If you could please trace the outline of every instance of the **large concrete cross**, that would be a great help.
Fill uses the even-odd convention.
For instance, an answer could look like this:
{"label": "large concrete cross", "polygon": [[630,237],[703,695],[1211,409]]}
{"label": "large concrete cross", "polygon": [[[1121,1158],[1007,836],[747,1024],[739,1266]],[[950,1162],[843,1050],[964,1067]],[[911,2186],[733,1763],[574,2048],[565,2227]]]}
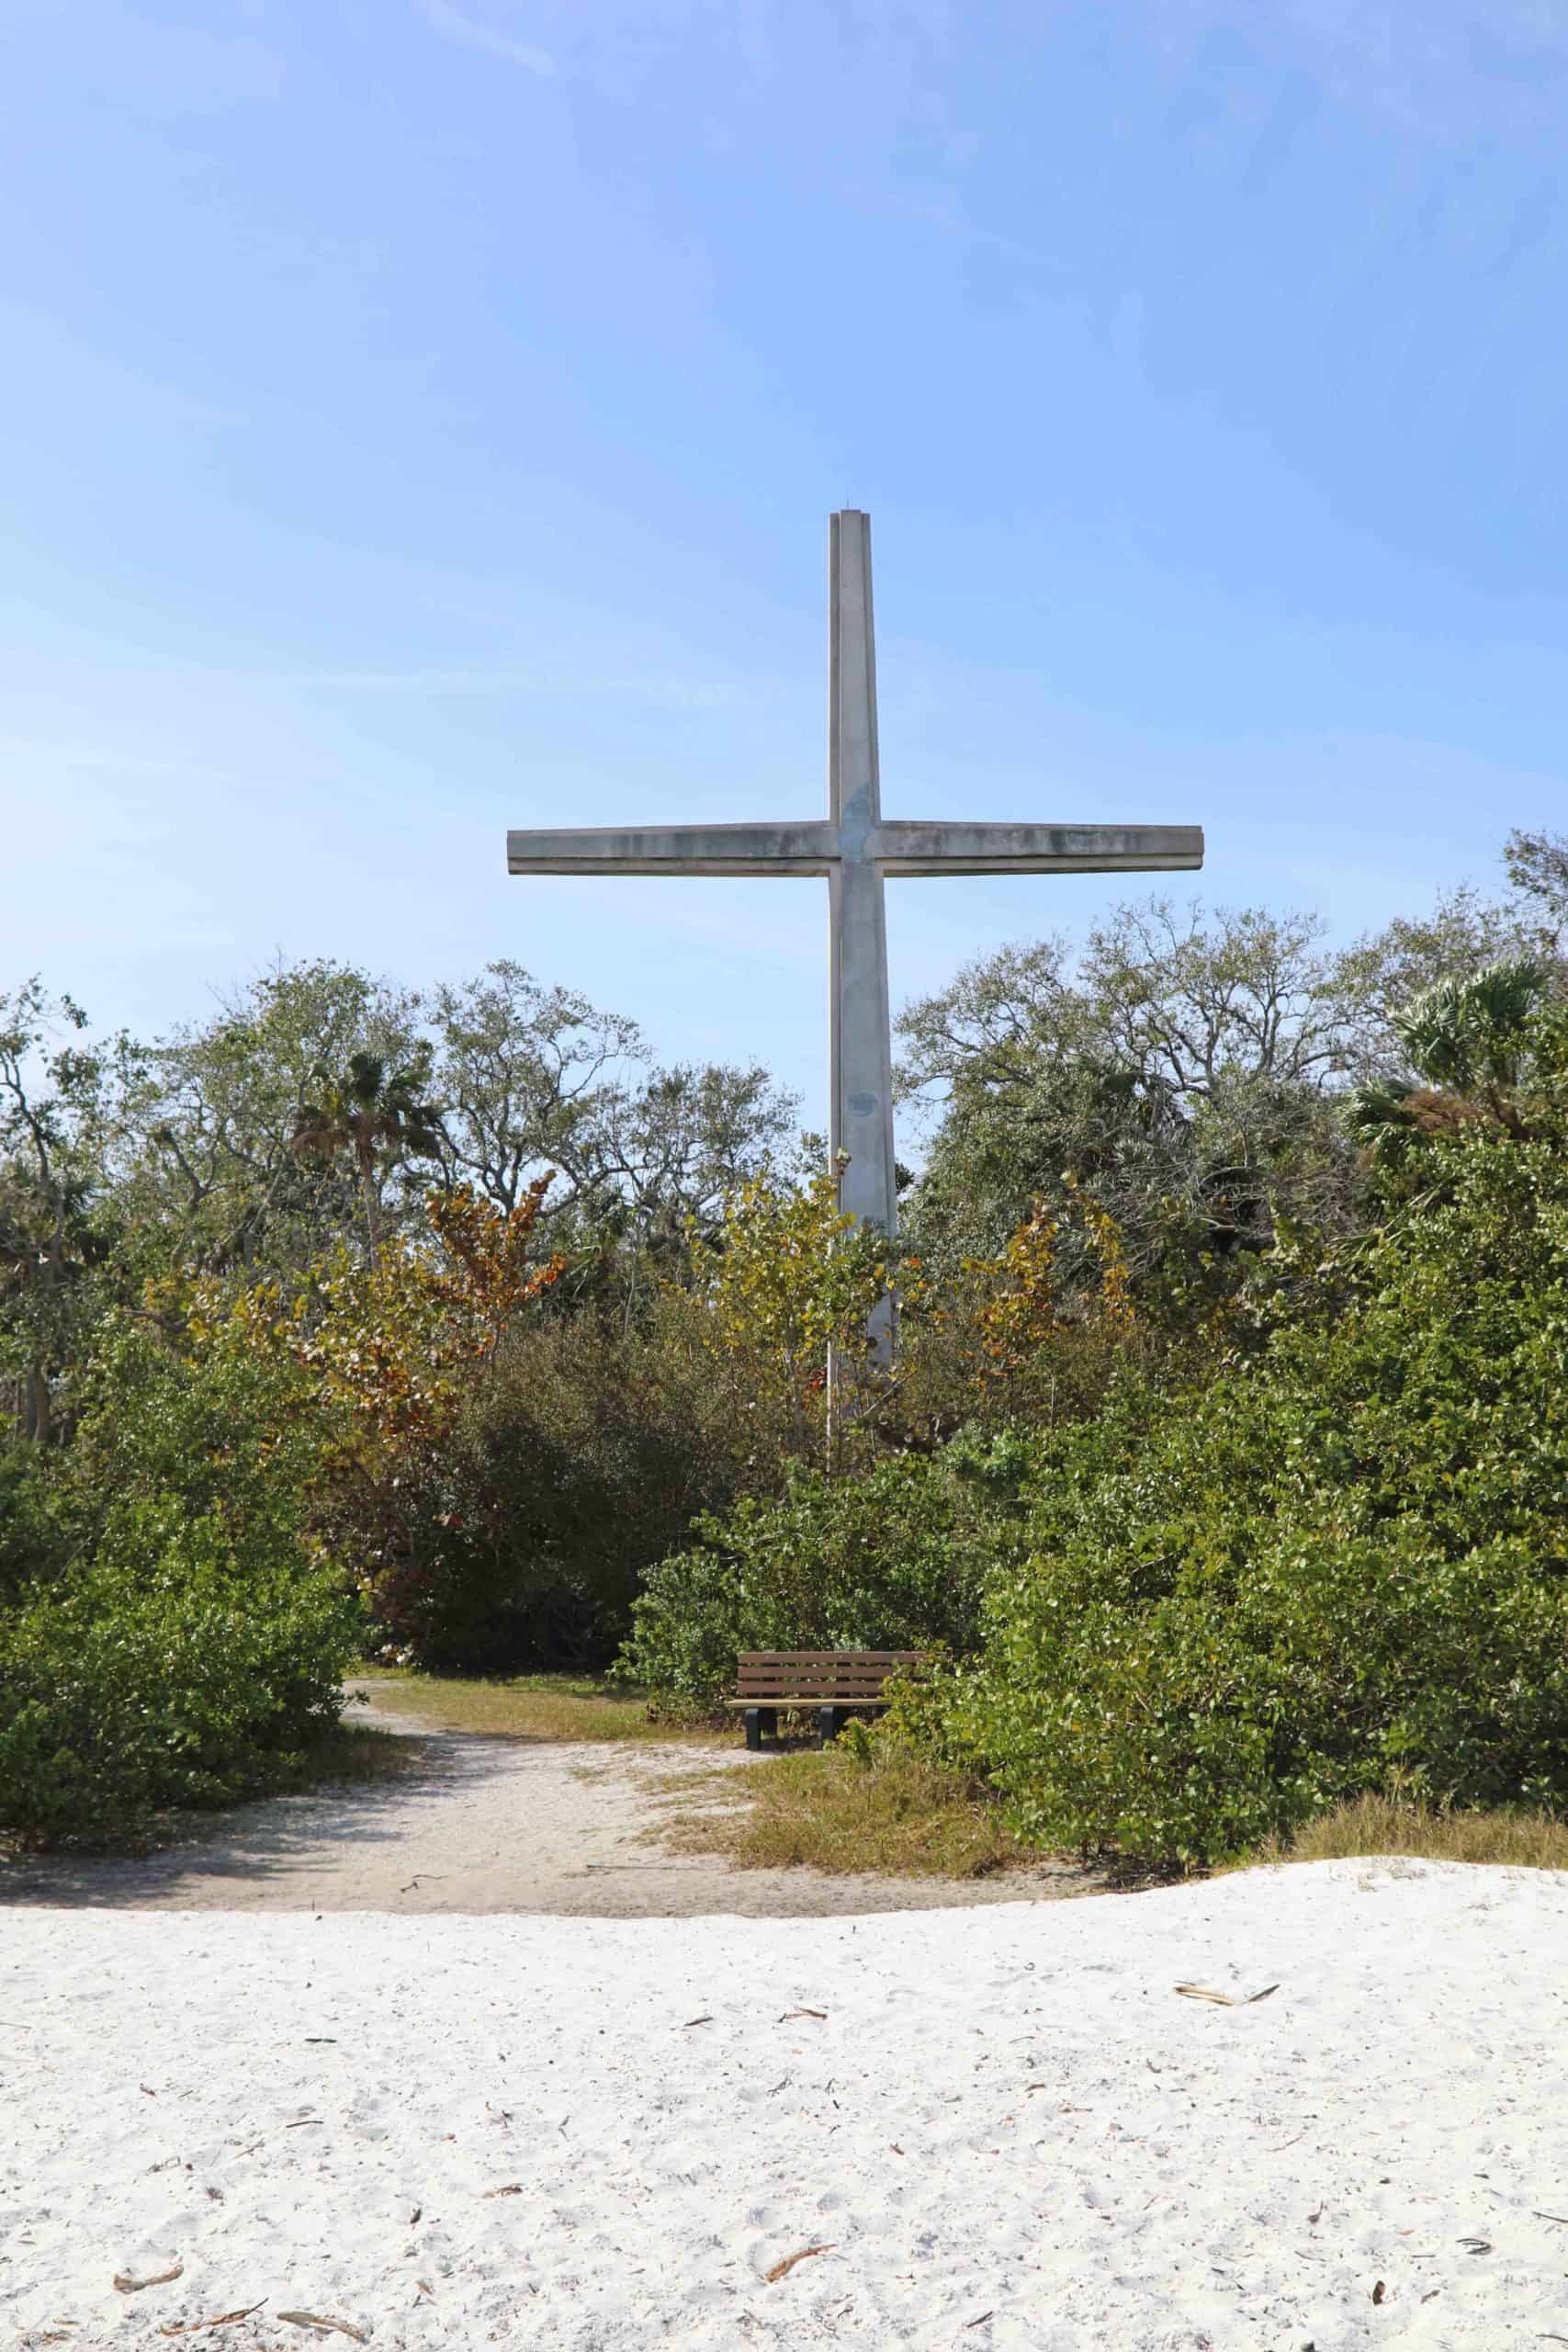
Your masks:
{"label": "large concrete cross", "polygon": [[854,1217],[897,1231],[891,1070],[892,1061],[884,887],[886,877],[995,874],[1155,871],[1197,868],[1203,859],[1201,829],[1172,826],[1114,827],[883,820],[880,802],[869,515],[847,509],[830,520],[830,685],[829,815],[826,822],[743,823],[662,828],[529,830],[508,833],[508,871],[514,875],[696,874],[733,876],[827,876],[829,887],[830,1150],[845,1156],[840,1201]]}

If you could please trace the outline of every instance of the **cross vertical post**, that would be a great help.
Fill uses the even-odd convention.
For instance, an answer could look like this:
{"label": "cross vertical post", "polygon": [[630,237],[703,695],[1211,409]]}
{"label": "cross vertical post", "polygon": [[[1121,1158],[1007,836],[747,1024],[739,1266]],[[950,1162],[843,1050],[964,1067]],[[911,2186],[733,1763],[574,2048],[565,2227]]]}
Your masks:
{"label": "cross vertical post", "polygon": [[[893,1134],[889,992],[883,871],[875,854],[881,816],[869,515],[856,509],[834,514],[830,526],[829,821],[836,830],[839,855],[830,872],[829,1147],[840,1179],[840,1204],[847,1213],[894,1236],[897,1230],[897,1188]],[[873,1355],[884,1363],[891,1360],[892,1306],[884,1300],[871,1320]]]}

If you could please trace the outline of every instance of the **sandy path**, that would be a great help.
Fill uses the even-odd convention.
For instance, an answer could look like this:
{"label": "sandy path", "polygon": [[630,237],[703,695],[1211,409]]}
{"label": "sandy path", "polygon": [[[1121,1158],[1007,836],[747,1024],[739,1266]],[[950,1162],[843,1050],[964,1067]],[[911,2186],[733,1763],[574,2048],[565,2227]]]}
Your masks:
{"label": "sandy path", "polygon": [[0,1905],[256,1911],[586,1915],[604,1917],[818,1916],[1007,1902],[1093,1891],[1093,1876],[1062,1866],[969,1883],[828,1875],[811,1871],[735,1871],[721,1857],[673,1855],[645,1838],[660,1798],[683,1778],[722,1765],[766,1770],[769,1758],[748,1758],[741,1746],[570,1744],[430,1730],[424,1720],[399,1713],[375,1682],[361,1685],[372,1701],[353,1718],[423,1742],[419,1769],[388,1786],[329,1791],[242,1806],[180,1843],[139,1860],[49,1859],[0,1871]]}
{"label": "sandy path", "polygon": [[[0,2342],[21,2346],[165,2347],[160,2331],[265,2303],[250,2319],[189,2340],[230,2352],[298,2352],[317,2338],[291,2312],[344,2322],[378,2352],[611,2352],[914,2348],[914,2352],[1516,2352],[1568,2336],[1568,1873],[1332,1862],[1102,1900],[847,1919],[647,1921],[14,1912],[0,1917]],[[1253,2006],[1220,2007],[1176,1993],[1192,1982],[1239,1996],[1278,1987]]]}

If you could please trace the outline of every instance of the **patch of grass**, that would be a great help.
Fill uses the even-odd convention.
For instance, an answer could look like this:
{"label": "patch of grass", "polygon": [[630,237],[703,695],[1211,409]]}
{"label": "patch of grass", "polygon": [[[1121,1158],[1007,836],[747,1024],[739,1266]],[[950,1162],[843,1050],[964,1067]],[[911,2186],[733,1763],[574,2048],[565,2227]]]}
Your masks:
{"label": "patch of grass", "polygon": [[1540,1812],[1522,1810],[1435,1811],[1376,1795],[1367,1795],[1337,1808],[1286,1839],[1271,1839],[1247,1858],[1247,1865],[1407,1855],[1435,1860],[1544,1869],[1568,1869],[1568,1821]]}
{"label": "patch of grass", "polygon": [[592,1676],[541,1674],[496,1679],[438,1676],[408,1669],[367,1667],[355,1679],[371,1682],[389,1708],[420,1716],[434,1730],[463,1731],[529,1739],[579,1742],[723,1741],[725,1735],[709,1727],[694,1727],[649,1718],[644,1696],[624,1685],[609,1685]]}
{"label": "patch of grass", "polygon": [[1040,1863],[1044,1858],[1008,1832],[991,1801],[972,1783],[931,1765],[906,1746],[878,1737],[856,1742],[852,1730],[829,1750],[786,1752],[747,1769],[715,1772],[670,1794],[667,1818],[655,1835],[682,1850],[719,1853],[743,1869],[810,1866],[833,1874],[863,1873],[968,1879]]}

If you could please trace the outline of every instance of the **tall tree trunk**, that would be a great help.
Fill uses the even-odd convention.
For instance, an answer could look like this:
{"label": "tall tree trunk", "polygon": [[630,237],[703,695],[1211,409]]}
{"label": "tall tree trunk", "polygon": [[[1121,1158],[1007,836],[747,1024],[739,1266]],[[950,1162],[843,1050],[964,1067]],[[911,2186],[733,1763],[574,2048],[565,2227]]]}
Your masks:
{"label": "tall tree trunk", "polygon": [[51,1442],[53,1428],[50,1385],[46,1368],[36,1361],[26,1373],[21,1420],[23,1435],[41,1445]]}
{"label": "tall tree trunk", "polygon": [[374,1138],[362,1134],[355,1140],[366,1206],[369,1249],[373,1257],[380,1247],[380,1205],[376,1180]]}

